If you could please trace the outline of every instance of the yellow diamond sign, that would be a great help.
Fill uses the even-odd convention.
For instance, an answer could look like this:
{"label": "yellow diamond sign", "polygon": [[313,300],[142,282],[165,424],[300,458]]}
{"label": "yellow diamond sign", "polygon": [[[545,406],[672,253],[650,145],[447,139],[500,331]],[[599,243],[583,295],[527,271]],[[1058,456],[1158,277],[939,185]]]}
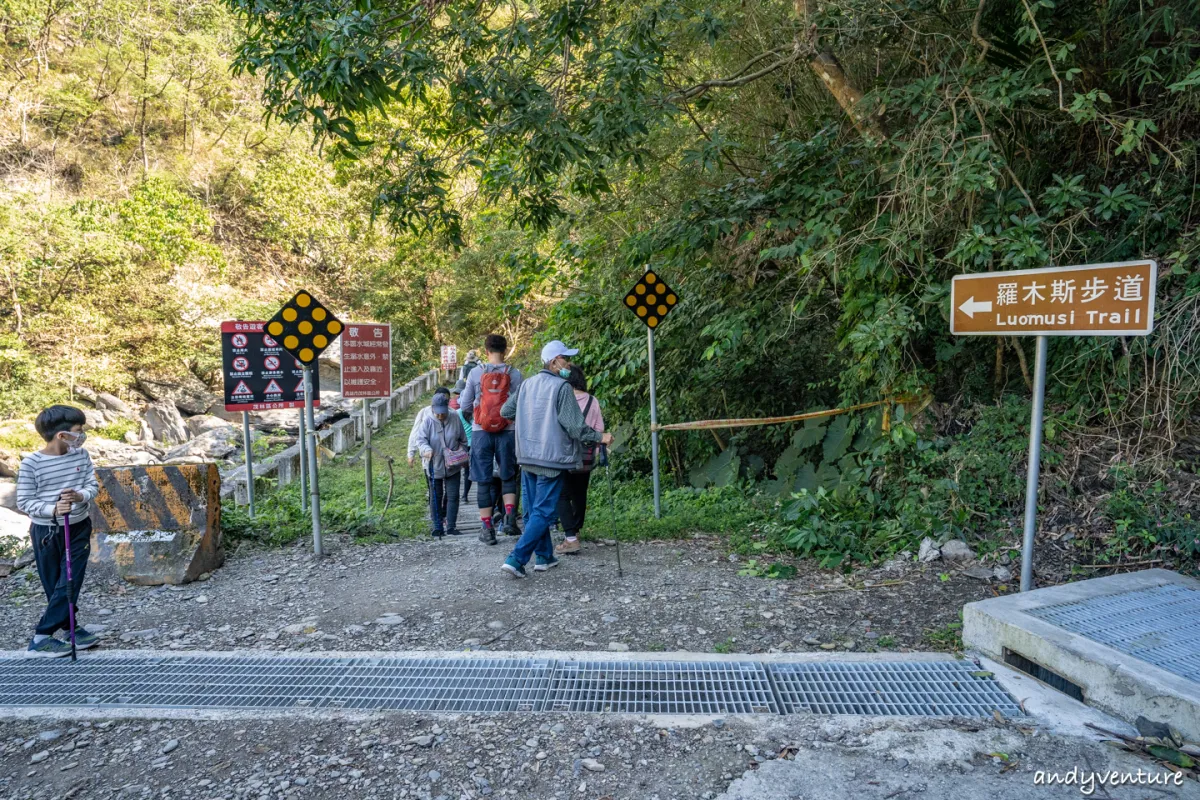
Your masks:
{"label": "yellow diamond sign", "polygon": [[301,290],[278,311],[266,324],[265,331],[305,367],[311,366],[319,356],[342,332],[343,324],[309,292]]}
{"label": "yellow diamond sign", "polygon": [[653,271],[647,271],[624,298],[625,305],[642,321],[651,329],[656,329],[680,300],[675,292]]}

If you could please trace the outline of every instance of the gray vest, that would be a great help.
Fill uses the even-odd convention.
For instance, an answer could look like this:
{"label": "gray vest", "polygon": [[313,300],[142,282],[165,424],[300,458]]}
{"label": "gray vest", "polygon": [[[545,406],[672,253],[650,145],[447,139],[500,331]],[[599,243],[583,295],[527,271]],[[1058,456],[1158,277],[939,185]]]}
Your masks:
{"label": "gray vest", "polygon": [[516,432],[516,453],[519,464],[553,469],[566,470],[577,469],[582,463],[582,453],[580,443],[570,437],[558,421],[557,408],[558,395],[565,381],[560,377],[543,370],[522,382],[519,391],[515,424]]}

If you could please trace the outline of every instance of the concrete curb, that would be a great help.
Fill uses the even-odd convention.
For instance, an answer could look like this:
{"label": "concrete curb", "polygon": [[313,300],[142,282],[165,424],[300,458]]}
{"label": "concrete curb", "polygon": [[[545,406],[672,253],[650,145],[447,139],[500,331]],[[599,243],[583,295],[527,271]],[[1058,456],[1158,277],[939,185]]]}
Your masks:
{"label": "concrete curb", "polygon": [[1169,723],[1191,740],[1200,740],[1200,684],[1187,679],[1094,640],[1059,627],[1027,613],[1036,609],[1169,585],[1182,586],[1200,591],[1200,582],[1167,570],[1155,569],[1089,580],[970,603],[964,607],[963,641],[969,649],[1002,663],[1010,651],[1081,686],[1086,703],[1131,723],[1139,716]]}

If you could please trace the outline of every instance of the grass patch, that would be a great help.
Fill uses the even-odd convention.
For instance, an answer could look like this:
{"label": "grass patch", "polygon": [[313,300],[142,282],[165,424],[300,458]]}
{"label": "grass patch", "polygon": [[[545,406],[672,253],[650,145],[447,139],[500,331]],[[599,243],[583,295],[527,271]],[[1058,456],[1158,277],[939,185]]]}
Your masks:
{"label": "grass patch", "polygon": [[97,437],[119,441],[123,441],[126,433],[133,432],[137,433],[140,432],[140,421],[128,418],[120,418],[94,430]]}
{"label": "grass patch", "polygon": [[689,487],[664,491],[662,499],[662,519],[654,518],[652,482],[648,477],[613,484],[613,497],[610,503],[608,480],[603,468],[593,473],[589,491],[587,524],[581,535],[587,540],[616,538],[626,541],[685,538],[695,534],[747,535],[770,523],[770,512],[758,495],[741,486],[731,486],[702,490]]}
{"label": "grass patch", "polygon": [[[365,469],[361,461],[351,465],[347,460],[361,451],[361,446],[322,465],[319,472],[321,494],[323,535],[349,535],[360,541],[378,542],[417,536],[428,532],[425,480],[419,466],[409,468],[406,462],[407,437],[416,414],[424,404],[423,397],[401,415],[393,417],[371,440],[375,453],[373,472],[374,510],[368,515],[365,506]],[[223,505],[223,525],[227,541],[281,546],[311,537],[311,516],[301,511],[301,492],[299,482],[256,495],[256,517],[250,518],[247,508],[238,506],[229,498]],[[395,486],[387,513],[381,513],[388,493],[389,479],[385,455],[394,458]]]}
{"label": "grass patch", "polygon": [[41,449],[47,444],[34,430],[28,429],[23,425],[7,427],[0,431],[0,450],[15,452],[23,454]]}
{"label": "grass patch", "polygon": [[924,637],[933,650],[946,652],[961,652],[964,648],[962,637],[962,630],[963,626],[960,613],[960,620],[935,629],[926,629]]}

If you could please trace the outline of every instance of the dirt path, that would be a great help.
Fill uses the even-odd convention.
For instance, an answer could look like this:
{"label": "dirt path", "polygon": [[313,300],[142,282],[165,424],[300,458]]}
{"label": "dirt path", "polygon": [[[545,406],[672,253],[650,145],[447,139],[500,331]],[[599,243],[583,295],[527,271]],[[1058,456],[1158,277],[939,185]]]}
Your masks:
{"label": "dirt path", "polygon": [[[562,566],[517,582],[499,569],[513,539],[490,548],[465,535],[444,540],[358,545],[341,538],[328,541],[328,557],[315,562],[305,543],[279,550],[240,550],[208,580],[183,586],[140,587],[126,584],[104,567],[90,569],[79,609],[83,624],[102,628],[103,647],[114,648],[334,650],[487,648],[496,650],[605,649],[763,652],[820,650],[931,649],[927,634],[957,621],[962,603],[992,595],[986,584],[957,573],[942,581],[939,572],[914,565],[894,565],[854,575],[855,584],[874,582],[875,588],[846,591],[849,581],[837,573],[813,570],[787,581],[741,576],[715,540],[621,546],[624,576],[617,576],[615,547],[589,544],[582,555],[562,558]],[[27,568],[0,583],[0,649],[24,648],[44,601],[35,573]]]}

